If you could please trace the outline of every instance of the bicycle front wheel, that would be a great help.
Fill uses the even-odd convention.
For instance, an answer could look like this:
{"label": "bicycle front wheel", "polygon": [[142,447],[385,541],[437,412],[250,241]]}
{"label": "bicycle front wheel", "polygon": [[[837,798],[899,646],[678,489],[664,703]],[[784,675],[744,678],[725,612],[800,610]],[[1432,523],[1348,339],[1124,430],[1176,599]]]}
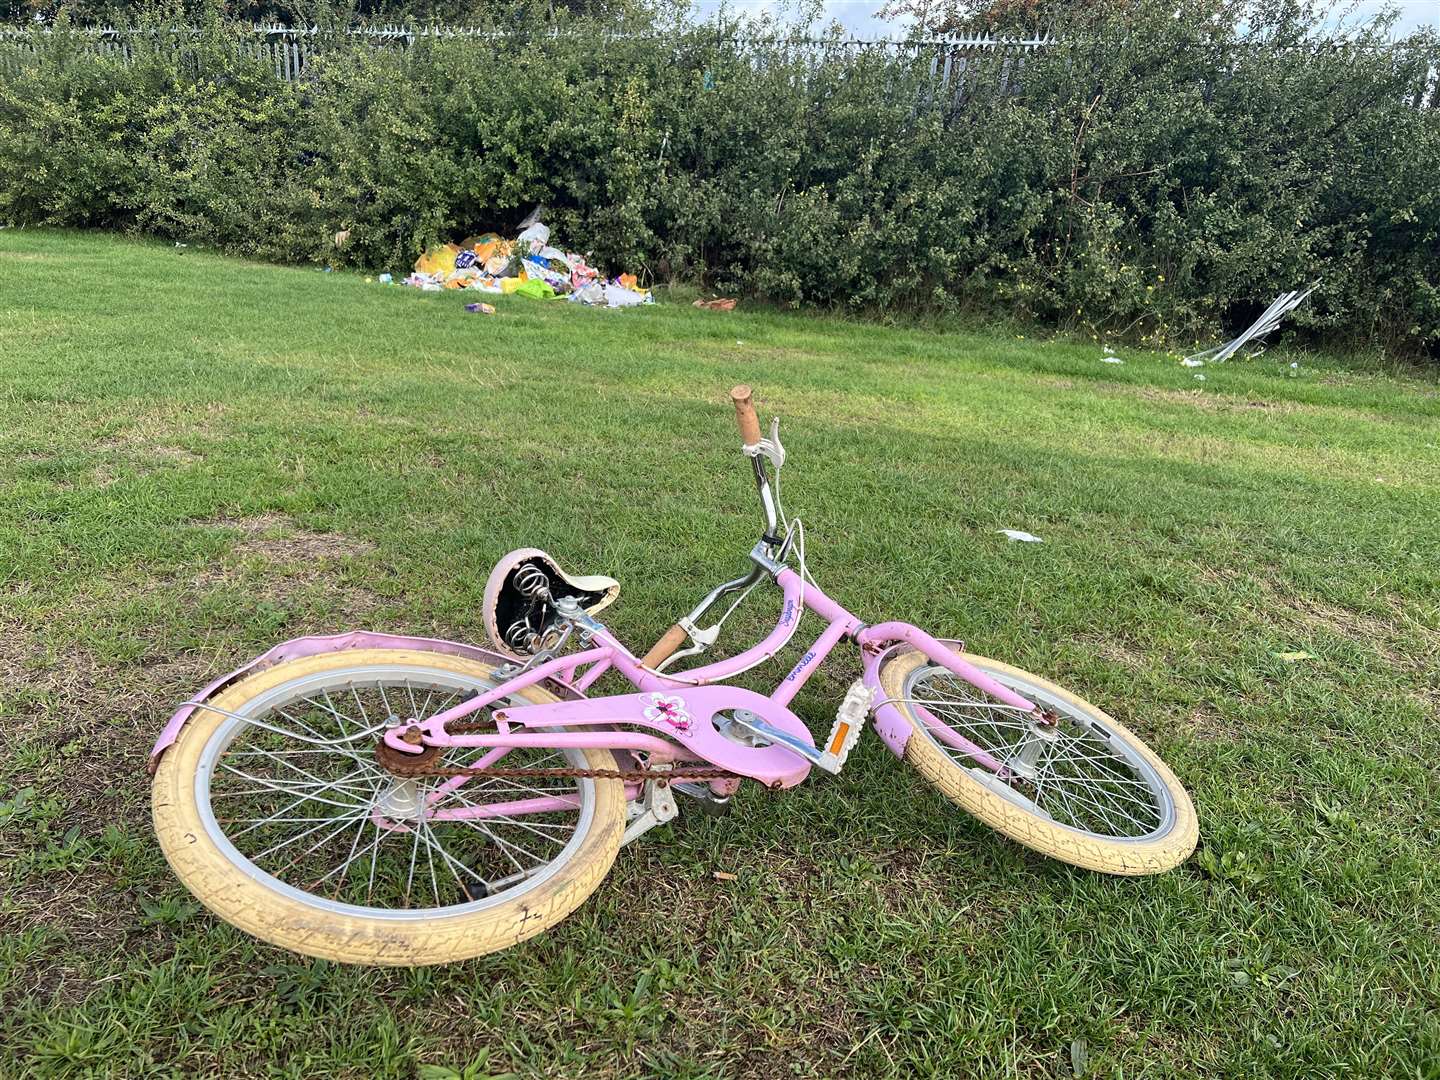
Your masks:
{"label": "bicycle front wheel", "polygon": [[1039,853],[1081,867],[1110,874],[1133,876],[1162,873],[1183,862],[1197,846],[1198,826],[1192,800],[1164,762],[1134,734],[1097,707],[1043,678],[987,658],[962,653],[963,660],[1042,708],[1043,720],[1001,703],[915,650],[892,659],[879,673],[883,692],[914,729],[906,745],[905,759],[950,800],[995,829]]}
{"label": "bicycle front wheel", "polygon": [[[282,663],[239,681],[195,713],[160,761],[153,785],[153,819],[165,856],[186,888],[222,919],[260,938],[304,954],[355,964],[416,966],[470,958],[516,944],[555,925],[583,902],[605,876],[618,851],[626,817],[623,783],[615,779],[563,775],[566,770],[614,769],[613,754],[599,750],[511,750],[496,766],[562,770],[557,774],[519,779],[476,777],[462,782],[395,772],[377,747],[387,724],[436,714],[496,681],[490,666],[452,655],[414,650],[372,649],[323,654]],[[472,768],[485,750],[452,748],[436,764]],[[539,703],[556,700],[537,686],[512,698]]]}

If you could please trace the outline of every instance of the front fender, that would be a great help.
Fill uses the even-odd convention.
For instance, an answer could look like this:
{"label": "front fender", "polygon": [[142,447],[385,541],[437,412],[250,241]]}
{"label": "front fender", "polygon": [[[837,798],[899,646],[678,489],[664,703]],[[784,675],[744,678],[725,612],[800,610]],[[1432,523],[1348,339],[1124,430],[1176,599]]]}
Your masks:
{"label": "front fender", "polygon": [[[881,646],[873,652],[865,651],[863,665],[863,680],[874,696],[874,727],[881,739],[896,757],[903,760],[906,746],[914,730],[913,725],[895,705],[888,702],[879,676],[883,667],[903,653],[913,650],[914,646],[898,641]],[[957,652],[964,652],[964,642],[956,639],[937,639],[943,644],[951,647]]]}
{"label": "front fender", "polygon": [[[239,668],[211,682],[174,712],[157,739],[149,755],[147,772],[154,775],[162,754],[176,739],[197,705],[208,701],[226,687],[248,675],[288,661],[315,655],[352,649],[409,649],[445,653],[500,666],[514,663],[513,658],[485,648],[447,640],[361,631],[355,631],[344,634],[308,636],[283,642]],[[559,679],[543,680],[546,688],[561,698],[575,700],[586,695]]]}

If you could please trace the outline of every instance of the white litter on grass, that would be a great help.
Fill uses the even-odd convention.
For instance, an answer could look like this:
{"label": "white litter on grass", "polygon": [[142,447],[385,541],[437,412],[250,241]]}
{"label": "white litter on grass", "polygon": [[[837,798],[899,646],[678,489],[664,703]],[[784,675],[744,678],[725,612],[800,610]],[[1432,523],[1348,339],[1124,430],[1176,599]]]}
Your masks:
{"label": "white litter on grass", "polygon": [[1101,363],[1110,364],[1124,364],[1124,360],[1120,358],[1112,356],[1103,356],[1100,360]]}
{"label": "white litter on grass", "polygon": [[1021,530],[1007,529],[1003,529],[998,532],[1013,541],[1036,543],[1043,543],[1042,539],[1030,533]]}
{"label": "white litter on grass", "polygon": [[1204,366],[1205,360],[1188,357],[1181,360],[1180,362],[1183,367],[1194,368]]}
{"label": "white litter on grass", "polygon": [[[1284,317],[1300,305],[1315,289],[1319,284],[1318,280],[1303,290],[1295,290],[1280,294],[1257,320],[1236,338],[1220,346],[1194,354],[1181,362],[1188,363],[1191,359],[1208,360],[1214,363],[1223,362],[1253,341],[1266,336],[1277,329]],[[1263,351],[1263,346],[1249,355],[1257,356]]]}
{"label": "white litter on grass", "polygon": [[1193,377],[1198,381],[1206,381],[1206,376],[1203,374],[1197,374]]}

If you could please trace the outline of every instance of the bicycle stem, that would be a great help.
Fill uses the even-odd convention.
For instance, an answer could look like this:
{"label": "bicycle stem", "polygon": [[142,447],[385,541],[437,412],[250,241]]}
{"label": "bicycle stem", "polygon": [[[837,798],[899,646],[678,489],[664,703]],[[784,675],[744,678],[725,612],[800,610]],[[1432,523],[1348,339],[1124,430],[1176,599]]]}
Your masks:
{"label": "bicycle stem", "polygon": [[782,538],[778,535],[777,508],[763,454],[755,454],[751,458],[755,475],[755,482],[766,521],[766,529],[762,538],[771,546],[778,544]]}

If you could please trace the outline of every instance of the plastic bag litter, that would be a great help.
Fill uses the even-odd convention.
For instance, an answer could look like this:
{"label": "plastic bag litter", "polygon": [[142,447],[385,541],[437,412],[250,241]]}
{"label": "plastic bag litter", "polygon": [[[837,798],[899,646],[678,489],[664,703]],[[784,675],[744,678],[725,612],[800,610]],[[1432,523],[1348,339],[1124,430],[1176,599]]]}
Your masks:
{"label": "plastic bag litter", "polygon": [[532,279],[523,282],[513,291],[516,296],[523,296],[535,299],[553,299],[557,295],[554,288],[544,281]]}
{"label": "plastic bag litter", "polygon": [[430,248],[415,261],[414,269],[417,274],[447,274],[456,269],[456,259],[461,249],[455,244],[445,244]]}
{"label": "plastic bag litter", "polygon": [[549,246],[550,228],[541,222],[536,221],[523,230],[516,238],[516,244],[527,243],[529,251],[538,252]]}
{"label": "plastic bag litter", "polygon": [[557,291],[566,292],[570,291],[570,278],[568,268],[565,273],[557,272],[547,263],[535,257],[527,256],[523,262],[523,275],[527,280],[542,281]]}
{"label": "plastic bag litter", "polygon": [[518,275],[520,271],[520,260],[516,259],[508,250],[508,245],[506,251],[499,251],[484,261],[483,268],[488,275],[495,277],[513,277]]}
{"label": "plastic bag litter", "polygon": [[997,530],[1001,534],[1007,536],[1010,540],[1014,541],[1034,543],[1043,543],[1042,539],[1030,533],[1021,530],[1009,529]]}
{"label": "plastic bag litter", "polygon": [[596,282],[577,289],[566,298],[572,302],[580,303],[590,306],[604,306],[610,308],[617,308],[639,306],[653,303],[653,297],[649,291],[630,289],[614,284]]}
{"label": "plastic bag litter", "polygon": [[647,291],[642,291],[627,287],[615,285],[609,285],[605,291],[607,307],[614,308],[638,306],[654,302],[651,294]]}
{"label": "plastic bag litter", "polygon": [[568,301],[594,306],[602,306],[606,304],[605,289],[604,284],[596,282],[577,288],[567,297]]}

